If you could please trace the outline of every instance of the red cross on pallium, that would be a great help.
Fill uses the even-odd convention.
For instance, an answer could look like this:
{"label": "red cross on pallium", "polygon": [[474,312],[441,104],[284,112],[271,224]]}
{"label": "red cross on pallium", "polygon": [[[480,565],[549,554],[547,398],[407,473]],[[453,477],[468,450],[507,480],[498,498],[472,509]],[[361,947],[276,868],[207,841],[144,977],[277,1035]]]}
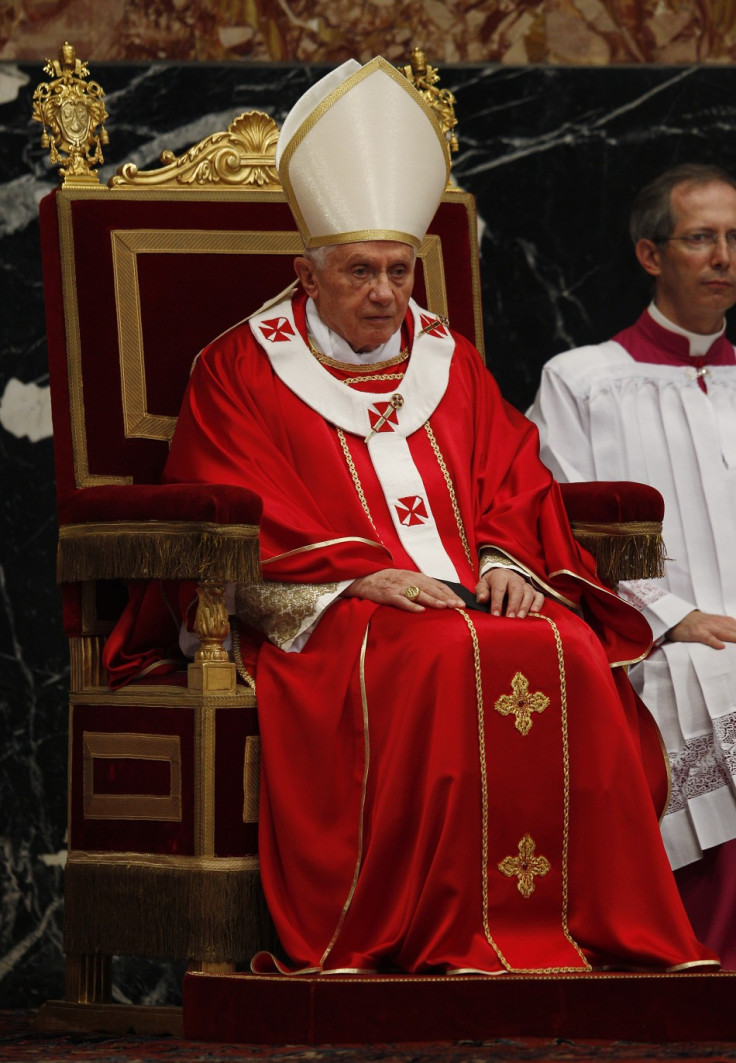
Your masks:
{"label": "red cross on pallium", "polygon": [[420,314],[420,321],[424,332],[428,334],[438,336],[447,334],[444,326],[439,320],[423,314]]}
{"label": "red cross on pallium", "polygon": [[261,330],[265,339],[274,342],[283,342],[288,340],[288,338],[294,335],[294,331],[289,321],[286,317],[278,317],[261,323]]}
{"label": "red cross on pallium", "polygon": [[429,518],[424,499],[420,496],[409,496],[397,500],[396,509],[400,523],[405,526],[409,527],[426,523]]}
{"label": "red cross on pallium", "polygon": [[[376,402],[368,411],[371,428],[378,432],[394,431],[393,425],[398,425],[398,420],[397,411],[390,402]],[[388,411],[390,411],[384,422],[377,428],[375,427],[377,423],[384,415]]]}

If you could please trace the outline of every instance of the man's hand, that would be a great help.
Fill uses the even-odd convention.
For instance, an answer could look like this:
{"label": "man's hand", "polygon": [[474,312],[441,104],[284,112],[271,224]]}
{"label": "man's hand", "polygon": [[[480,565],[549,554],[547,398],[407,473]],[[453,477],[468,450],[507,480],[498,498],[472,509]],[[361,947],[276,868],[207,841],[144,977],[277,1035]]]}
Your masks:
{"label": "man's hand", "polygon": [[490,611],[492,615],[523,618],[530,612],[536,613],[541,609],[544,601],[544,595],[530,584],[518,573],[511,569],[499,567],[490,569],[482,576],[475,589],[476,599],[480,604],[490,600]]}
{"label": "man's hand", "polygon": [[[415,571],[395,569],[384,569],[355,580],[343,592],[343,596],[361,598],[381,604],[388,604],[408,611],[421,612],[428,608],[438,609],[453,608],[463,608],[466,603],[442,582]],[[419,588],[420,594],[413,600],[408,599],[402,592],[410,586]]]}
{"label": "man's hand", "polygon": [[729,616],[706,613],[696,609],[687,614],[681,621],[666,633],[667,640],[675,642],[698,642],[716,649],[724,649],[727,642],[736,642],[736,619]]}

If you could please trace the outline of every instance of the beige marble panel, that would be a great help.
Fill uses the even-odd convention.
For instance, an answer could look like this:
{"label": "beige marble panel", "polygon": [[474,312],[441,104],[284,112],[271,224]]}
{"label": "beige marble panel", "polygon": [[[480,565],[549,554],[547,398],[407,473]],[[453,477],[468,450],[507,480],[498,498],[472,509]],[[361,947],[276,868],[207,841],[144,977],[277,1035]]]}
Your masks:
{"label": "beige marble panel", "polygon": [[335,62],[352,56],[364,62],[379,52],[395,62],[404,59],[415,44],[422,47],[432,63],[495,62],[517,65],[544,63],[575,65],[726,62],[736,57],[736,0],[423,0],[229,0],[0,0],[0,60],[40,60],[54,55],[65,38],[72,41],[79,56],[89,61],[165,59],[170,60],[227,60]]}

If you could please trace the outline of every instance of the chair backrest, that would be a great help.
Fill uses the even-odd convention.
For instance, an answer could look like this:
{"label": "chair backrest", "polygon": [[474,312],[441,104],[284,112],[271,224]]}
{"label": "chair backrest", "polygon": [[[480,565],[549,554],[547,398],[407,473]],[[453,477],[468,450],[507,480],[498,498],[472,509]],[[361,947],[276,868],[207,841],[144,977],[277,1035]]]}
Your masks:
{"label": "chair backrest", "polygon": [[[64,500],[92,484],[158,483],[192,363],[199,350],[215,336],[252,313],[294,280],[292,258],[302,250],[298,233],[273,163],[278,128],[270,117],[254,112],[237,117],[226,132],[212,135],[179,158],[167,157],[163,168],[145,173],[124,165],[108,186],[66,184],[41,202],[41,223],[51,387],[60,516],[63,522]],[[449,187],[418,255],[415,299],[432,311],[443,314],[483,352],[476,211],[472,195]]]}

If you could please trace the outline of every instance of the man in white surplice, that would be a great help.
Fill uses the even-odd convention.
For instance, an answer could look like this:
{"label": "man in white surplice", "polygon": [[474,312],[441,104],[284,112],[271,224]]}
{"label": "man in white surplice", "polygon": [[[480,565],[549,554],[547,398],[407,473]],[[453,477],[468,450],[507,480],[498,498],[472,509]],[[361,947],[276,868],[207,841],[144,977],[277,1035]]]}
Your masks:
{"label": "man in white surplice", "polygon": [[668,170],[639,193],[632,212],[630,229],[638,261],[654,282],[654,300],[634,325],[601,345],[578,348],[553,357],[544,367],[539,391],[528,415],[540,428],[542,457],[559,481],[633,480],[655,485],[665,498],[664,538],[669,558],[664,579],[620,584],[620,595],[641,609],[652,626],[656,644],[647,659],[632,669],[631,680],[659,723],[672,765],[672,797],[661,827],[665,844],[696,933],[722,957],[724,967],[736,967],[736,618],[736,354],[724,335],[726,311],[736,302],[736,180],[715,167],[692,164]]}

